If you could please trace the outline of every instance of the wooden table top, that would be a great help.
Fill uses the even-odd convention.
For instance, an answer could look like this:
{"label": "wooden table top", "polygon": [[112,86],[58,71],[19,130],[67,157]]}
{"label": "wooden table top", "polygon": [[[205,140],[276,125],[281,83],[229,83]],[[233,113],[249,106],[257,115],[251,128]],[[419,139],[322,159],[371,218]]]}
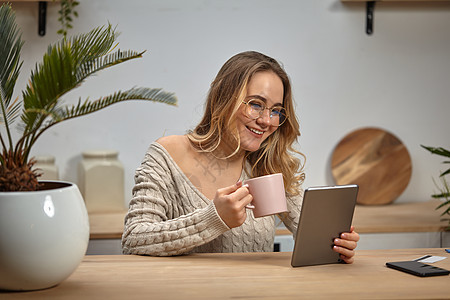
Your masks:
{"label": "wooden table top", "polygon": [[0,299],[159,299],[307,299],[315,298],[336,299],[348,298],[362,299],[450,299],[450,276],[442,276],[422,278],[385,267],[385,262],[412,260],[427,254],[448,257],[432,265],[450,269],[450,255],[440,248],[432,249],[380,250],[362,250],[357,253],[356,261],[353,265],[337,264],[291,268],[290,263],[291,252],[285,252],[216,254],[197,254],[174,257],[156,257],[123,255],[101,256],[86,256],[75,272],[58,286],[46,290],[27,292],[0,293]]}
{"label": "wooden table top", "polygon": [[[353,223],[358,233],[381,233],[404,232],[434,232],[443,231],[447,224],[446,222],[440,220],[440,215],[443,209],[435,210],[441,201],[433,199],[432,201],[405,203],[395,203],[386,205],[374,206],[368,206],[356,205]],[[93,213],[89,214],[91,239],[114,239],[121,238],[124,226],[124,219],[126,211],[121,212],[99,213]],[[277,235],[290,234],[290,232],[286,229],[277,229]]]}

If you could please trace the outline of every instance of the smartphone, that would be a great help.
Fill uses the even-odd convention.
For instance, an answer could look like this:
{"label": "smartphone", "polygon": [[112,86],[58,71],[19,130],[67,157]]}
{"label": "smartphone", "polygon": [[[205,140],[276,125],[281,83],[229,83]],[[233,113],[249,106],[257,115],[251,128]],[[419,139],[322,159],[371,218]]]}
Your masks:
{"label": "smartphone", "polygon": [[401,261],[399,262],[387,262],[386,265],[388,267],[418,276],[423,277],[436,276],[445,275],[449,275],[450,273],[448,270],[430,265],[415,261]]}

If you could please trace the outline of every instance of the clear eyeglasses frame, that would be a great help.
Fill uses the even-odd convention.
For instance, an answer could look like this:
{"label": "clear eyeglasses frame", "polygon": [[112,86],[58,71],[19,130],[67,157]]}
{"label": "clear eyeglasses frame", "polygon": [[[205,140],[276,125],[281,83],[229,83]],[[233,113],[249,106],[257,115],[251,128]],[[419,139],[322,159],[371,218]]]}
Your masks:
{"label": "clear eyeglasses frame", "polygon": [[275,126],[279,127],[286,121],[287,117],[286,113],[285,108],[279,105],[270,108],[266,107],[266,104],[261,99],[252,98],[241,102],[246,105],[245,110],[246,115],[250,118],[255,119],[262,117],[265,110],[269,110],[270,124],[271,126]]}

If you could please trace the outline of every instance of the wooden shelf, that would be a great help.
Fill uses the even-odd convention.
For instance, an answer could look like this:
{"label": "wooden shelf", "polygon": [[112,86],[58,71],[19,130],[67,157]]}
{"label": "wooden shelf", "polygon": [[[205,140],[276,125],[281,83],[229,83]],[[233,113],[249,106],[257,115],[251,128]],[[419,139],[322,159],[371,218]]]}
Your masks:
{"label": "wooden shelf", "polygon": [[[394,233],[417,232],[439,232],[444,231],[448,223],[440,220],[440,215],[444,209],[436,210],[436,207],[441,203],[438,199],[424,202],[398,203],[376,206],[367,206],[357,205],[355,209],[353,223],[358,233]],[[127,212],[125,210],[120,212],[89,213],[90,229],[90,239],[120,239],[124,228],[124,219]],[[279,228],[276,232],[277,235],[292,235],[287,229]]]}
{"label": "wooden shelf", "polygon": [[123,210],[125,211],[117,212],[93,213],[89,213],[90,233],[90,239],[120,239],[122,235],[124,228],[124,221],[127,211]]}
{"label": "wooden shelf", "polygon": [[375,3],[378,2],[430,2],[428,3],[437,2],[449,2],[450,0],[378,0],[374,1],[360,0],[341,0],[341,2],[346,3],[351,3],[349,2],[355,3],[359,2],[362,3],[366,2],[366,33],[370,36],[373,32],[374,17]]}
{"label": "wooden shelf", "polygon": [[[357,205],[354,212],[353,225],[358,233],[395,233],[418,232],[443,232],[448,225],[448,222],[440,221],[440,215],[445,209],[436,210],[436,208],[441,202],[438,200],[429,200],[431,201],[404,203],[395,203],[386,205],[370,206]],[[285,234],[288,235],[292,234],[286,229],[278,229],[276,234],[281,235]]]}
{"label": "wooden shelf", "polygon": [[382,232],[386,233],[401,232],[437,232],[444,231],[448,223],[441,221],[440,215],[444,209],[436,210],[436,208],[441,202],[438,200],[430,200],[432,201],[408,203],[396,203],[388,205],[376,206],[362,206],[358,205],[356,208],[353,222],[355,226],[365,233],[378,233]]}

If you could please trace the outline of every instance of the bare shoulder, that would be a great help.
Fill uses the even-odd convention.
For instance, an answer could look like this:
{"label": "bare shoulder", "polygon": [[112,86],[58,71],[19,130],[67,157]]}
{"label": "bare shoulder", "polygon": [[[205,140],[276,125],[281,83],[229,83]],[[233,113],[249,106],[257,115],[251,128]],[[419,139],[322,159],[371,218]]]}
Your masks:
{"label": "bare shoulder", "polygon": [[191,149],[190,143],[187,137],[183,135],[170,135],[172,136],[167,136],[159,138],[156,142],[163,146],[172,157],[176,161],[180,160],[183,156],[187,154]]}

